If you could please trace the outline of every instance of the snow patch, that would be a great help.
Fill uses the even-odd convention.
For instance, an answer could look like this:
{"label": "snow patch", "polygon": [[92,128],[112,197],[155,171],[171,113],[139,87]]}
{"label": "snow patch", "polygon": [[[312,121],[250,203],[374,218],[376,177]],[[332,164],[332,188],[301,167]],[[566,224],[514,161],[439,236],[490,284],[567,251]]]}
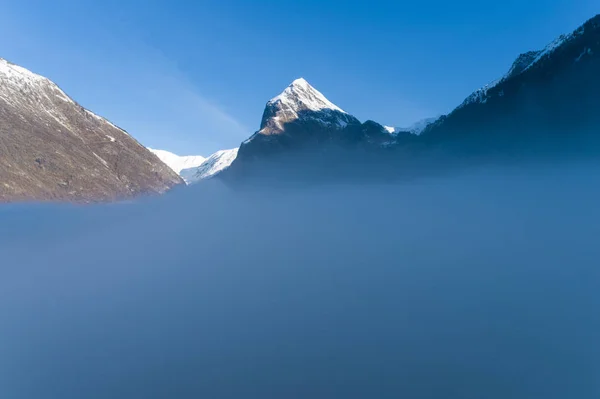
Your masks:
{"label": "snow patch", "polygon": [[65,92],[61,90],[58,86],[54,85],[53,84],[52,89],[56,92],[55,96],[61,100],[68,103],[74,103],[74,101],[67,96]]}
{"label": "snow patch", "polygon": [[249,138],[242,142],[242,145],[245,145],[250,143],[251,142],[257,137],[258,133],[253,133],[255,134],[252,134]]}
{"label": "snow patch", "polygon": [[558,48],[575,35],[577,31],[569,34],[564,34],[560,36],[547,45],[537,56],[523,71],[530,69],[534,65],[544,58],[550,55]]}
{"label": "snow patch", "polygon": [[[508,72],[502,77],[480,88],[470,95],[457,109],[459,109],[471,103],[486,103],[488,99],[488,91],[501,83],[530,69],[541,61],[549,57],[560,47],[574,38],[584,33],[584,28],[580,27],[571,33],[561,35],[546,46],[542,50],[523,54],[515,61]],[[520,59],[524,56],[532,55],[533,53],[534,57],[530,59]],[[576,61],[586,54],[586,50],[578,57]]]}
{"label": "snow patch", "polygon": [[279,95],[270,100],[267,104],[274,104],[279,103],[287,106],[291,109],[297,110],[300,108],[313,111],[318,111],[328,109],[344,113],[346,112],[331,102],[320,92],[313,87],[303,78],[300,78],[295,80]]}
{"label": "snow patch", "polygon": [[488,91],[496,86],[506,78],[504,76],[503,78],[495,80],[478,89],[469,96],[464,101],[458,108],[461,108],[469,104],[474,103],[486,103],[487,99]]}
{"label": "snow patch", "polygon": [[208,157],[201,165],[196,168],[181,171],[182,178],[189,184],[195,183],[215,176],[229,167],[236,158],[238,153],[239,148],[233,148],[235,149],[222,150],[215,153]]}
{"label": "snow patch", "polygon": [[130,135],[122,129],[115,125],[111,122],[87,109],[83,108],[84,112],[93,118],[99,121],[99,122],[108,124],[116,129],[127,135]]}
{"label": "snow patch", "polygon": [[107,168],[109,168],[109,166],[107,162],[97,154],[94,152],[92,152],[95,157]]}
{"label": "snow patch", "polygon": [[42,108],[47,114],[58,123],[62,126],[68,131],[73,133],[74,134],[78,137],[81,137],[73,132],[66,119],[63,115],[57,115],[55,110],[49,110],[43,107]]}
{"label": "snow patch", "polygon": [[[25,68],[11,63],[4,59],[0,58],[0,78],[7,79],[22,86],[26,85],[30,87],[36,87],[44,86],[52,90],[55,96],[62,101],[69,103],[74,103],[74,101],[67,96],[65,92],[60,89],[56,84],[45,77],[34,73]],[[43,93],[44,97],[48,97],[47,93]]]}
{"label": "snow patch", "polygon": [[585,55],[591,55],[592,53],[592,49],[590,48],[585,48],[581,54],[576,58],[575,62],[579,62]]}
{"label": "snow patch", "polygon": [[0,74],[1,74],[9,78],[17,79],[30,84],[36,84],[40,82],[50,82],[48,79],[40,75],[34,73],[24,68],[17,65],[13,64],[8,61],[4,59],[0,58]]}
{"label": "snow patch", "polygon": [[[46,112],[54,119],[69,130],[71,128],[64,123],[69,118],[65,118],[57,100],[70,104],[76,104],[70,97],[53,82],[45,77],[34,73],[22,67],[11,63],[4,59],[0,58],[0,88],[1,86],[0,96],[6,103],[15,106],[33,108],[37,110],[42,109]],[[126,132],[109,121],[82,107],[80,109],[99,122],[108,124],[126,134]],[[24,98],[32,99],[36,102],[33,104],[29,101],[25,102]]]}
{"label": "snow patch", "polygon": [[172,169],[175,173],[180,174],[182,170],[197,167],[201,165],[201,164],[207,159],[201,156],[180,156],[165,150],[160,150],[148,148],[148,150],[152,152],[164,163]]}
{"label": "snow patch", "polygon": [[269,130],[283,130],[285,123],[301,118],[302,113],[309,111],[306,117],[324,124],[337,127],[341,129],[345,128],[352,117],[340,108],[327,99],[324,95],[313,87],[305,80],[305,79],[301,78],[295,80],[279,95],[270,100],[267,104],[267,108],[272,108],[276,110],[275,115],[270,118],[270,123]]}
{"label": "snow patch", "polygon": [[411,125],[407,127],[399,127],[395,128],[393,133],[406,132],[416,135],[420,135],[427,127],[438,120],[442,116],[438,114],[438,116],[426,118],[419,120]]}

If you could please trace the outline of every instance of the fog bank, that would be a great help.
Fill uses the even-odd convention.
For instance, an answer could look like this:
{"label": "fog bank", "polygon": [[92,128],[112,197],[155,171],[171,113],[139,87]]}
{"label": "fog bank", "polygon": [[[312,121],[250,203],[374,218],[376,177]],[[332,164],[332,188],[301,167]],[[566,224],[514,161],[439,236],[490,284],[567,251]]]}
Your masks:
{"label": "fog bank", "polygon": [[74,398],[427,398],[462,399],[597,398],[600,393],[600,316],[599,267],[600,208],[599,165],[584,164],[570,167],[498,170],[404,183],[370,185],[330,184],[298,189],[234,190],[214,181],[136,203],[83,207],[51,205],[7,205],[0,208],[0,397],[4,399]]}

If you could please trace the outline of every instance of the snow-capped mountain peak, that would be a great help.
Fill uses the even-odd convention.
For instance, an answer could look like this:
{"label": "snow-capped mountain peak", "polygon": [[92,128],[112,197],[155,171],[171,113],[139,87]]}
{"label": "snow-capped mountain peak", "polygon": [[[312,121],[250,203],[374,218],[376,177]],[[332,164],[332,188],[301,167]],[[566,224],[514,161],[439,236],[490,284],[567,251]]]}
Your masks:
{"label": "snow-capped mountain peak", "polygon": [[355,118],[348,114],[339,107],[330,101],[320,92],[313,87],[304,78],[300,78],[293,81],[282,93],[268,101],[263,116],[260,129],[258,133],[264,135],[278,134],[283,132],[285,124],[298,120],[304,120],[314,122],[336,129],[342,129],[352,123],[361,123]]}
{"label": "snow-capped mountain peak", "polygon": [[302,110],[319,111],[326,109],[328,109],[344,113],[346,112],[337,106],[330,101],[320,92],[313,87],[303,78],[300,78],[295,80],[279,95],[270,100],[268,104],[279,104],[284,107],[297,112]]}
{"label": "snow-capped mountain peak", "polygon": [[[48,79],[10,62],[0,57],[0,81],[4,89],[0,95],[4,101],[14,103],[22,101],[25,96],[15,96],[18,92],[26,95],[35,97],[36,102],[51,102],[55,100],[59,100],[66,103],[73,104],[75,102],[54,83]],[[43,92],[42,96],[39,95]]]}
{"label": "snow-capped mountain peak", "polygon": [[20,80],[21,82],[28,83],[50,82],[48,79],[40,75],[34,73],[24,68],[10,62],[0,57],[0,74],[7,78],[10,78],[16,80]]}
{"label": "snow-capped mountain peak", "polygon": [[[85,108],[81,107],[77,104],[57,85],[46,77],[37,74],[27,69],[0,58],[0,81],[4,90],[0,91],[0,99],[13,105],[23,107],[30,107],[34,105],[24,100],[27,98],[36,100],[35,106],[38,107],[40,103],[46,103],[41,108],[53,118],[64,125],[65,121],[58,113],[56,104],[66,105],[75,105],[88,116],[92,118],[99,123],[104,124],[108,124],[119,130],[124,134],[129,135],[127,132],[106,119]],[[116,140],[112,136],[108,139],[113,142]]]}
{"label": "snow-capped mountain peak", "polygon": [[217,151],[207,158],[200,156],[180,156],[165,150],[158,150],[148,148],[153,153],[164,163],[177,173],[188,185],[202,180],[212,178],[230,166],[237,156],[238,148]]}

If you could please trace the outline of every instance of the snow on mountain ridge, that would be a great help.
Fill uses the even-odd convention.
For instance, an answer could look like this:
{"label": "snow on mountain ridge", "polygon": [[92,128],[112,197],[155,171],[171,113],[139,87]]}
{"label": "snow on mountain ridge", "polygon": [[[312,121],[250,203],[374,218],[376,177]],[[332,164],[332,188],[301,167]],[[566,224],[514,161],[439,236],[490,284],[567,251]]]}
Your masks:
{"label": "snow on mountain ridge", "polygon": [[56,98],[68,103],[75,103],[72,99],[54,83],[48,79],[32,72],[27,69],[14,64],[0,57],[0,82],[2,82],[3,89],[0,93],[0,97],[6,102],[14,105],[18,103],[24,96],[18,93],[31,94],[36,94],[43,93],[43,97],[36,98],[40,103],[44,101],[52,101],[51,95]]}
{"label": "snow on mountain ridge", "polygon": [[407,132],[415,135],[419,135],[431,124],[437,121],[441,116],[437,115],[439,116],[425,118],[417,121],[407,127],[399,127],[383,126],[390,134],[396,134],[402,132]]}
{"label": "snow on mountain ridge", "polygon": [[207,159],[202,156],[180,156],[165,150],[160,150],[148,148],[151,152],[155,154],[160,160],[168,166],[175,172],[179,175],[182,170],[199,166]]}
{"label": "snow on mountain ridge", "polygon": [[320,92],[312,86],[303,78],[300,78],[295,80],[279,95],[270,100],[267,104],[274,104],[279,102],[288,106],[293,109],[301,107],[312,111],[319,111],[325,109],[329,109],[345,113],[347,113],[331,102]]}
{"label": "snow on mountain ridge", "polygon": [[103,117],[98,115],[91,111],[87,109],[83,108],[84,112],[93,118],[103,123],[106,123],[119,130],[123,133],[129,135],[125,130],[117,126],[108,120]]}
{"label": "snow on mountain ridge", "polygon": [[330,101],[320,92],[313,87],[303,78],[300,78],[295,80],[279,95],[267,102],[260,129],[258,133],[263,135],[278,134],[283,132],[285,124],[300,119],[313,121],[337,129],[343,129],[350,123],[360,123],[354,117],[348,114]]}
{"label": "snow on mountain ridge", "polygon": [[407,128],[411,133],[418,135],[422,133],[429,125],[435,122],[439,119],[440,119],[441,115],[440,115],[432,117],[426,118],[425,118],[416,122]]}
{"label": "snow on mountain ridge", "polygon": [[22,80],[28,83],[36,83],[42,81],[46,82],[50,82],[50,80],[27,69],[12,63],[0,57],[0,73],[10,78],[18,77]]}
{"label": "snow on mountain ridge", "polygon": [[110,201],[134,197],[143,193],[162,193],[183,182],[171,169],[161,162],[136,140],[114,124],[81,106],[49,79],[0,58],[0,111],[2,115],[0,159],[0,201],[29,200],[62,200],[80,202]]}
{"label": "snow on mountain ridge", "polygon": [[523,71],[527,70],[544,58],[550,55],[558,48],[566,42],[575,37],[579,34],[583,32],[583,26],[571,33],[561,35],[550,43],[542,50],[539,53],[535,58]]}
{"label": "snow on mountain ridge", "polygon": [[236,158],[238,153],[239,148],[232,148],[234,149],[221,150],[209,156],[202,164],[195,168],[185,169],[181,171],[182,177],[190,184],[214,177],[229,167]]}
{"label": "snow on mountain ridge", "polygon": [[[4,83],[4,89],[9,93],[4,93],[0,90],[0,97],[7,102],[14,103],[13,95],[18,91],[39,92],[41,88],[50,90],[54,97],[64,102],[71,104],[76,104],[59,86],[49,79],[4,59],[0,57],[0,81]],[[101,123],[105,123],[119,130],[123,133],[129,135],[126,131],[111,122],[105,118],[77,104],[85,113]],[[45,98],[40,98],[40,101],[51,99],[46,90],[41,90]],[[46,109],[46,112],[50,114],[54,119],[61,119],[52,112]]]}
{"label": "snow on mountain ridge", "polygon": [[505,79],[521,73],[532,64],[537,57],[542,53],[542,50],[535,51],[531,51],[524,53],[520,54],[514,62],[504,78]]}
{"label": "snow on mountain ridge", "polygon": [[463,108],[465,106],[472,103],[487,103],[487,95],[488,91],[496,86],[505,79],[503,78],[497,79],[489,83],[478,89],[466,98],[461,105],[458,106],[457,109]]}
{"label": "snow on mountain ridge", "polygon": [[472,103],[486,103],[487,99],[488,91],[503,82],[528,70],[543,60],[550,56],[560,47],[569,41],[584,33],[584,27],[582,26],[568,34],[562,34],[547,45],[541,50],[527,52],[522,54],[514,61],[509,70],[504,76],[489,83],[478,89],[466,98],[461,105],[456,108],[459,109]]}

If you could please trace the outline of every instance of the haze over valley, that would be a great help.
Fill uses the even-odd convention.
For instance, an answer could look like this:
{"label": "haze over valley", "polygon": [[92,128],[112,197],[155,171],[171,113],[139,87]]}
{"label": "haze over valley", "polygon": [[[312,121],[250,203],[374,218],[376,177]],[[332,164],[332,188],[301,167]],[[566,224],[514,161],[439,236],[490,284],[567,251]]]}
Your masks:
{"label": "haze over valley", "polygon": [[[391,126],[390,96],[370,89],[386,71],[395,56],[373,62],[370,47],[380,46],[366,31],[392,38],[410,6],[374,3],[354,16],[357,4],[306,3],[293,11],[286,2],[264,11],[265,4],[191,4],[183,8],[152,2],[131,11],[127,2],[97,6],[112,13],[110,28],[120,33],[134,19],[147,41],[172,39],[161,56],[171,57],[179,70],[210,70],[216,61],[222,68],[210,78],[234,86],[211,102],[188,87],[181,89],[182,74],[148,74],[144,67],[127,74],[127,58],[108,57],[99,46],[74,46],[83,61],[102,54],[101,70],[119,69],[120,82],[141,81],[139,104],[125,104],[133,85],[124,84],[117,93],[109,83],[86,78],[86,89],[101,97],[103,84],[111,87],[109,98],[116,119],[140,106],[131,130],[98,110],[85,108],[57,81],[0,58],[0,399],[266,398],[557,399],[597,399],[600,394],[600,298],[599,287],[600,185],[600,14],[536,49],[515,55],[510,67],[442,114],[434,103],[457,83],[450,82],[431,98],[431,115],[413,111],[414,122]],[[336,56],[348,66],[339,75],[370,66],[362,82],[342,79],[345,92],[365,90],[364,109],[349,110],[358,102],[340,93],[340,87],[323,72],[316,85],[300,73],[267,96],[255,86],[255,76],[280,76],[280,57],[293,60],[294,74],[310,64],[324,72]],[[97,39],[103,15],[84,3],[66,6],[59,0],[51,7],[41,3],[27,11],[56,22],[45,34],[72,43],[81,23],[89,24],[89,43]],[[438,4],[449,17],[440,21],[433,9],[414,24],[455,37],[476,25],[460,25],[463,16],[450,17],[452,10],[480,12],[491,5]],[[419,47],[450,68],[461,45],[424,47],[431,36],[415,34],[401,55]],[[491,9],[484,30],[466,35],[479,42],[495,32],[509,37],[517,18],[499,24],[504,11]],[[255,109],[243,87],[253,87],[263,108],[251,129],[237,117]],[[538,14],[566,20],[570,15],[554,0]],[[204,117],[192,146],[181,127]],[[391,87],[408,87],[418,75],[398,74]],[[243,98],[244,107],[228,107],[225,98],[233,92]],[[75,74],[86,62],[71,58],[63,66]],[[502,6],[529,15],[533,3]],[[119,38],[129,46],[139,32],[133,29]],[[311,57],[296,45],[299,39],[312,45]],[[198,34],[213,22],[221,27],[211,35]],[[170,113],[178,117],[155,126],[152,122]],[[15,45],[30,46],[28,39],[14,34]],[[332,28],[343,21],[344,41]],[[57,22],[75,12],[72,26]],[[242,60],[253,50],[255,65]],[[324,25],[334,33],[319,36]],[[165,66],[139,61],[151,69]],[[165,107],[141,107],[155,101]],[[232,37],[239,47],[224,46]]]}

